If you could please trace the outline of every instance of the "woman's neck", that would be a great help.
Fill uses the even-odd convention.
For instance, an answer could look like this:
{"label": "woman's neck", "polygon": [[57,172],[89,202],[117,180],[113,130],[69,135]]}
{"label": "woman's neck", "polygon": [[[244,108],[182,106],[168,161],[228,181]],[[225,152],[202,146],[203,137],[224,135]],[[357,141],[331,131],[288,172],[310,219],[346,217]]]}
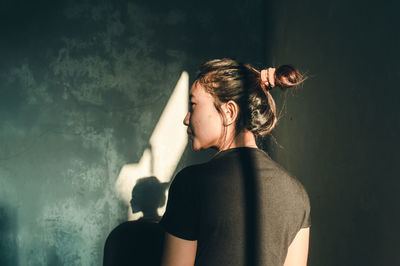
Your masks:
{"label": "woman's neck", "polygon": [[221,151],[233,148],[244,147],[258,148],[256,142],[255,136],[254,135],[251,131],[247,130],[242,130],[240,133],[233,137],[231,141],[227,143],[220,148],[219,151]]}

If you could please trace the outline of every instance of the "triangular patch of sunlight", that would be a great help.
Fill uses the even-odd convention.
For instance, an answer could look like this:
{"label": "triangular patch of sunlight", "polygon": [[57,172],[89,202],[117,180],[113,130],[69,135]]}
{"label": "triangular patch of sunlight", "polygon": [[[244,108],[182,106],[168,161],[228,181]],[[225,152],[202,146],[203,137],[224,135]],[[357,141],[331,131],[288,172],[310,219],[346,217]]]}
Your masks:
{"label": "triangular patch of sunlight", "polygon": [[[125,204],[129,205],[128,216],[128,220],[135,220],[140,218],[143,214],[140,212],[133,214],[130,203],[133,188],[137,180],[144,177],[155,176],[161,183],[170,181],[184,151],[187,144],[187,139],[186,128],[182,122],[188,110],[189,77],[187,72],[183,71],[153,132],[150,138],[149,143],[151,148],[144,151],[142,156],[138,163],[134,164],[127,164],[123,166],[121,170],[115,185],[117,192]],[[158,209],[158,213],[161,217],[165,210],[165,205]]]}

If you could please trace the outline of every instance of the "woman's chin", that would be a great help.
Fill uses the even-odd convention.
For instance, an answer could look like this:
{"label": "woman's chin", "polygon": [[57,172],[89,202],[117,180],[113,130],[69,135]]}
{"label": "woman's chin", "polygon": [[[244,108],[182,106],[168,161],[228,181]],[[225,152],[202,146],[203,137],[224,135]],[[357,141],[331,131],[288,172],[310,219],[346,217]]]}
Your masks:
{"label": "woman's chin", "polygon": [[191,146],[193,151],[199,151],[203,149],[199,143],[192,139],[192,141]]}
{"label": "woman's chin", "polygon": [[192,150],[196,152],[201,150],[201,148],[194,145],[193,144],[192,142]]}

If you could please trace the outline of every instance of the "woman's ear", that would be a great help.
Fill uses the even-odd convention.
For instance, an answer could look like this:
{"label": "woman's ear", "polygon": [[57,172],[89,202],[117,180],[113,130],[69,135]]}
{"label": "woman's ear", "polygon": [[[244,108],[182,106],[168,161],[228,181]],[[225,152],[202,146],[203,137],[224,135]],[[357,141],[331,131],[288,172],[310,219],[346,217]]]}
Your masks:
{"label": "woman's ear", "polygon": [[238,116],[239,108],[237,103],[231,100],[222,105],[221,108],[223,112],[225,118],[224,121],[224,126],[228,126],[235,122]]}

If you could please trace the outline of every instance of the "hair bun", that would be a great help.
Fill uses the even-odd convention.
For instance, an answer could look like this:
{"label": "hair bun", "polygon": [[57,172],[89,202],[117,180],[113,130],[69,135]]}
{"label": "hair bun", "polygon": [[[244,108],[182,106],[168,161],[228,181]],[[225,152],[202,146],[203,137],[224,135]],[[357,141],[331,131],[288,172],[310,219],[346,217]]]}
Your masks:
{"label": "hair bun", "polygon": [[305,79],[301,73],[296,68],[291,65],[282,65],[277,68],[275,74],[275,84],[283,90],[284,90],[291,87],[295,87],[302,83]]}

